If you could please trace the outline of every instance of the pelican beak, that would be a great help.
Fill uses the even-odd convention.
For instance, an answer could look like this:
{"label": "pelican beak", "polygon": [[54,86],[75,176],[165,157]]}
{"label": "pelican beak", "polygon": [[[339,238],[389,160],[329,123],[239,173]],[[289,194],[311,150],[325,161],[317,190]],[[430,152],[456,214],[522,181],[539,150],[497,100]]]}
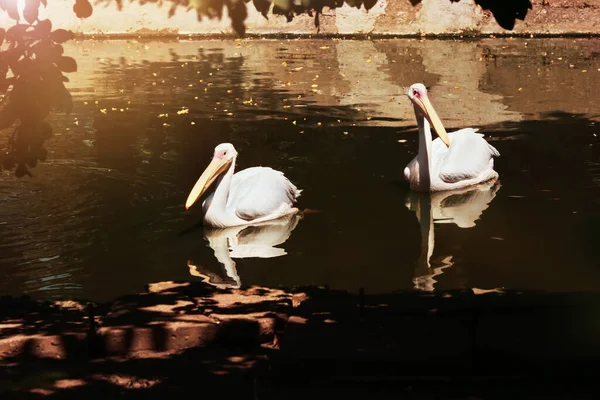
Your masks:
{"label": "pelican beak", "polygon": [[197,200],[223,172],[225,172],[230,165],[232,161],[231,159],[225,159],[214,157],[202,174],[188,196],[185,207],[187,211]]}
{"label": "pelican beak", "polygon": [[429,101],[428,96],[422,96],[418,98],[416,97],[412,98],[413,103],[420,109],[425,117],[429,122],[436,132],[437,134],[447,147],[450,147],[450,141],[447,133],[442,123],[435,110]]}

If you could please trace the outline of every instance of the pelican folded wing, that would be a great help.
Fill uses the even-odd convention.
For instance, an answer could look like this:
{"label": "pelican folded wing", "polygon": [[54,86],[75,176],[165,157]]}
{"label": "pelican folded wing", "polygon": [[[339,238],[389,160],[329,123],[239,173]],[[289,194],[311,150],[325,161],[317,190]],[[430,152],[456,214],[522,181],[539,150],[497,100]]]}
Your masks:
{"label": "pelican folded wing", "polygon": [[[499,156],[498,151],[485,140],[482,134],[477,133],[476,129],[466,128],[458,131],[452,132],[452,144],[442,163],[439,174],[440,178],[445,182],[452,183],[475,179],[482,181],[492,178],[495,174],[493,170],[493,156]],[[481,175],[490,175],[488,179]]]}

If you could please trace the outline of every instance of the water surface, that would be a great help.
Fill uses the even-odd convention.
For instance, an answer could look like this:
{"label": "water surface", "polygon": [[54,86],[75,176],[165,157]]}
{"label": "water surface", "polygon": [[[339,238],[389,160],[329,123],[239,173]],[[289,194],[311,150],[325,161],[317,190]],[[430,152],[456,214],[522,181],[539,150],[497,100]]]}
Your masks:
{"label": "water surface", "polygon": [[[599,40],[544,39],[536,40],[491,39],[471,42],[408,40],[353,41],[345,40],[143,41],[84,41],[66,46],[64,51],[78,60],[80,70],[69,78],[76,105],[73,114],[51,117],[56,136],[47,142],[50,157],[33,170],[34,178],[17,178],[5,172],[0,175],[0,293],[48,298],[71,296],[98,301],[143,290],[145,283],[163,280],[206,280],[221,286],[258,285],[274,286],[327,285],[336,289],[380,293],[398,290],[438,290],[463,288],[583,291],[600,289],[599,235],[600,163],[598,116],[600,69]],[[238,169],[264,164],[283,171],[303,192],[298,206],[309,211],[291,220],[245,230],[211,231],[202,228],[200,207],[184,211],[185,197],[208,162],[216,144],[231,141],[239,152]],[[402,170],[417,152],[417,134],[412,108],[403,93],[415,81],[427,84],[432,101],[448,130],[476,126],[501,153],[495,164],[501,181],[471,191],[431,197],[411,193],[402,179]]]}

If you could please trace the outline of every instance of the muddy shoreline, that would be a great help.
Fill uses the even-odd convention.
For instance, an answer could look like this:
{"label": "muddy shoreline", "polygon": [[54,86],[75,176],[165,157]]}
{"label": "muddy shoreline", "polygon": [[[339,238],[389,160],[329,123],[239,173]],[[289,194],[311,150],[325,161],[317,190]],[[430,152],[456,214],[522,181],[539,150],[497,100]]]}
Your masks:
{"label": "muddy shoreline", "polygon": [[400,39],[460,40],[481,40],[497,38],[522,38],[537,39],[560,38],[600,38],[600,31],[589,31],[579,32],[575,31],[553,32],[534,31],[516,32],[512,31],[489,33],[466,31],[454,33],[421,33],[417,32],[397,33],[355,33],[349,34],[327,33],[246,33],[243,38],[233,33],[194,33],[182,34],[177,32],[155,33],[76,33],[75,38],[81,40],[146,40],[150,41],[159,40],[237,40],[241,39],[268,40],[293,40],[297,39],[314,40],[339,39],[344,40],[375,40]]}

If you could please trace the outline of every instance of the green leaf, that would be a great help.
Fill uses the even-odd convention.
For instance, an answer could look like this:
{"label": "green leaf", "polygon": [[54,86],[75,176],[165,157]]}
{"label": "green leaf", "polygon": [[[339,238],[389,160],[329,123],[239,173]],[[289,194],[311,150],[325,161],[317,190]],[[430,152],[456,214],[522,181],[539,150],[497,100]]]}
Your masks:
{"label": "green leaf", "polygon": [[265,19],[269,19],[267,15],[271,5],[271,2],[268,0],[253,0],[253,3],[256,10],[262,14]]}
{"label": "green leaf", "polygon": [[377,0],[364,0],[364,4],[365,8],[367,11],[374,7],[377,2]]}
{"label": "green leaf", "polygon": [[6,40],[9,41],[17,41],[17,40],[22,38],[29,27],[29,25],[25,24],[17,24],[8,29],[6,33]]}
{"label": "green leaf", "polygon": [[76,0],[74,7],[73,5],[73,10],[78,18],[87,18],[92,15],[93,11],[93,7],[92,6],[88,0]]}
{"label": "green leaf", "polygon": [[31,47],[31,50],[36,54],[36,59],[41,61],[45,63],[54,63],[61,57],[63,53],[63,49],[61,45],[54,44],[50,40],[46,39],[44,40],[40,40],[38,43]]}
{"label": "green leaf", "polygon": [[0,79],[0,92],[5,92],[8,90],[9,86],[13,85],[15,82],[15,78],[13,77],[5,79],[4,78]]}
{"label": "green leaf", "polygon": [[25,0],[25,6],[23,10],[23,16],[26,21],[31,25],[32,24],[37,20],[38,16],[39,8],[40,4],[40,0]]}
{"label": "green leaf", "polygon": [[16,0],[0,0],[0,8],[3,8],[8,14],[10,18],[19,21],[20,19]]}
{"label": "green leaf", "polygon": [[246,6],[247,5],[240,1],[238,2],[232,2],[227,5],[228,11],[231,21],[232,27],[236,32],[239,36],[243,37],[245,33],[246,29],[244,21],[247,17],[247,11]]}
{"label": "green leaf", "polygon": [[60,104],[61,108],[66,114],[70,114],[72,112],[73,106],[72,96],[68,90],[63,86],[63,90],[60,93],[61,99]]}
{"label": "green leaf", "polygon": [[18,119],[17,115],[15,111],[15,107],[10,104],[0,111],[0,129],[4,129],[9,127]]}
{"label": "green leaf", "polygon": [[43,38],[47,36],[50,32],[52,28],[52,24],[50,20],[49,19],[45,19],[45,20],[38,21],[38,22],[35,27],[36,32],[39,36]]}
{"label": "green leaf", "polygon": [[273,0],[273,4],[283,10],[288,11],[291,9],[292,5],[292,0]]}
{"label": "green leaf", "polygon": [[33,60],[26,57],[13,62],[9,64],[14,75],[20,77],[24,77],[29,80],[37,78],[35,65]]}
{"label": "green leaf", "polygon": [[75,60],[71,57],[65,56],[61,56],[56,62],[57,67],[62,71],[67,73],[72,72],[76,72],[77,70],[77,64]]}
{"label": "green leaf", "polygon": [[50,39],[55,42],[58,43],[63,43],[74,38],[75,36],[73,32],[63,29],[58,29],[50,33]]}

